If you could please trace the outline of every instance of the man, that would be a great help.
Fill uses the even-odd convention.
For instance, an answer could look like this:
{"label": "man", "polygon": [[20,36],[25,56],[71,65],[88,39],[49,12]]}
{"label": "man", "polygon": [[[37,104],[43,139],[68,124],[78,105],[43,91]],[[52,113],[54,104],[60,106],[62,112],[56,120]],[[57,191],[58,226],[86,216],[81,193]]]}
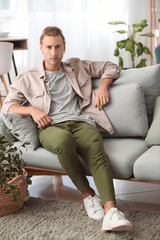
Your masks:
{"label": "man", "polygon": [[[103,219],[102,230],[125,231],[132,229],[132,225],[116,207],[114,190],[109,158],[105,152],[103,146],[103,141],[100,134],[96,128],[96,124],[105,129],[112,134],[114,130],[108,118],[101,108],[109,102],[109,94],[108,89],[111,84],[119,75],[119,68],[114,64],[110,62],[100,62],[82,61],[76,58],[69,59],[67,62],[62,62],[63,54],[65,50],[65,39],[61,30],[56,27],[48,27],[44,29],[40,39],[40,49],[44,57],[43,65],[25,72],[19,75],[15,83],[12,84],[11,89],[3,105],[2,112],[12,112],[23,115],[31,115],[33,119],[39,127],[39,138],[42,146],[49,151],[56,153],[61,164],[77,188],[81,192],[84,199],[84,205],[88,216],[94,219]],[[95,194],[94,190],[90,187],[77,154],[81,155],[88,165],[93,177],[100,196],[100,198]],[[92,90],[92,78],[102,78],[96,97]],[[21,105],[26,99],[28,102],[28,106]]]}

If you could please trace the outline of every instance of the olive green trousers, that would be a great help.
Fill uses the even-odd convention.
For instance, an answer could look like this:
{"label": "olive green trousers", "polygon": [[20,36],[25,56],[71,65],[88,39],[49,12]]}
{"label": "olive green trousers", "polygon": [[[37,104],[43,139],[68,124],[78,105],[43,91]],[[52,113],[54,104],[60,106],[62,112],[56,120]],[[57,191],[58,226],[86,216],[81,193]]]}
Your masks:
{"label": "olive green trousers", "polygon": [[46,149],[52,152],[57,154],[60,163],[70,178],[77,188],[77,189],[81,191],[89,187],[89,183],[87,179],[82,165],[78,156],[78,153],[85,160],[89,168],[92,175],[99,194],[103,205],[110,200],[115,201],[115,195],[112,176],[109,158],[104,150],[102,138],[96,127],[90,124],[85,122],[73,121],[68,121],[60,123],[48,127],[45,129],[39,129],[39,137],[41,145]]}

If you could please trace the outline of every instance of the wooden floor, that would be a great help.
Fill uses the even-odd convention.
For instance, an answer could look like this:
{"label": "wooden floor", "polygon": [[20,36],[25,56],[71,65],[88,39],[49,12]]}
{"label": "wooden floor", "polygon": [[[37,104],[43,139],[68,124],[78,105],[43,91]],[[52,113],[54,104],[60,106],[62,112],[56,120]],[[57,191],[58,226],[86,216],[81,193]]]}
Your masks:
{"label": "wooden floor", "polygon": [[[138,209],[144,211],[160,211],[160,184],[151,184],[145,183],[133,182],[118,180],[114,180],[114,183],[116,195],[117,207],[120,209]],[[55,199],[69,201],[83,202],[80,192],[76,190],[76,188],[68,177],[69,176],[58,177],[54,178],[53,176],[33,176],[32,179],[32,184],[29,189],[30,196],[48,199]],[[93,187],[97,194],[97,191],[93,181],[93,177],[88,177],[91,187]],[[61,182],[63,178],[63,183]]]}

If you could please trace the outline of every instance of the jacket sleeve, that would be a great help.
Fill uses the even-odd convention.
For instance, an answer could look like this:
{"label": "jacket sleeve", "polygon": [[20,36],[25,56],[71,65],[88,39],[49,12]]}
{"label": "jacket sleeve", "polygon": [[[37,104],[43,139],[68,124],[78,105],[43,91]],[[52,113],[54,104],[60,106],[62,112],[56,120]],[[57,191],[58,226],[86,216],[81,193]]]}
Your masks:
{"label": "jacket sleeve", "polygon": [[120,73],[120,71],[119,67],[115,64],[111,62],[107,61],[108,62],[96,61],[95,62],[89,61],[82,61],[83,64],[86,71],[90,74],[93,79],[95,78],[99,78],[103,79],[106,78],[110,78],[114,80],[115,80],[119,77]]}
{"label": "jacket sleeve", "polygon": [[20,74],[17,78],[17,80],[12,84],[9,92],[3,104],[1,112],[3,113],[7,113],[9,108],[12,104],[20,104],[20,105],[25,102],[26,99],[22,92],[23,86],[22,87],[23,83],[23,78]]}

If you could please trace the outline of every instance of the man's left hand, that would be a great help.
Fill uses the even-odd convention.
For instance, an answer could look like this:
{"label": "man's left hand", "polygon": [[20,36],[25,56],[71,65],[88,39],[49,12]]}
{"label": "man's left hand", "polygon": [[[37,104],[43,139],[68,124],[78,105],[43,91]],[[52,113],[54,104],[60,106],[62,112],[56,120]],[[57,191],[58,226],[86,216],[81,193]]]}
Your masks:
{"label": "man's left hand", "polygon": [[113,80],[111,79],[102,79],[101,83],[100,84],[97,92],[96,97],[95,107],[98,107],[99,110],[101,110],[103,106],[104,106],[109,103],[109,92],[108,87],[109,87]]}

